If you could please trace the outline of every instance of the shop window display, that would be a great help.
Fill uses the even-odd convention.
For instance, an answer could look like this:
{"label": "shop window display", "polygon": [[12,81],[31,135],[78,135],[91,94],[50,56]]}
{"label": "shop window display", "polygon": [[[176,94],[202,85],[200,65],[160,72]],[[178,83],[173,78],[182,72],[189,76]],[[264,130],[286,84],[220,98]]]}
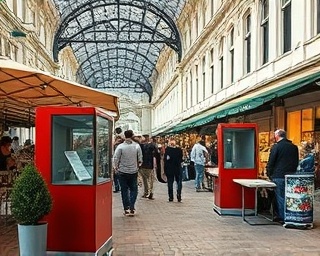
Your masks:
{"label": "shop window display", "polygon": [[[191,180],[195,178],[195,175],[193,163],[188,160],[189,159],[192,148],[200,139],[203,139],[207,148],[210,153],[211,162],[217,164],[217,158],[216,149],[215,151],[217,141],[216,139],[216,135],[212,135],[201,134],[194,132],[188,132],[184,133],[172,135],[169,135],[161,137],[157,137],[156,139],[156,143],[162,145],[162,147],[161,151],[163,152],[164,148],[167,146],[167,142],[170,138],[174,138],[177,144],[177,146],[181,147],[184,152],[185,158],[187,159],[184,168],[186,168],[188,172],[188,174],[184,176]],[[215,130],[211,133],[215,134]]]}
{"label": "shop window display", "polygon": [[259,160],[260,158],[259,171],[258,176],[262,178],[266,176],[266,165],[269,157],[272,141],[271,136],[272,132],[260,132],[258,138],[259,136]]}

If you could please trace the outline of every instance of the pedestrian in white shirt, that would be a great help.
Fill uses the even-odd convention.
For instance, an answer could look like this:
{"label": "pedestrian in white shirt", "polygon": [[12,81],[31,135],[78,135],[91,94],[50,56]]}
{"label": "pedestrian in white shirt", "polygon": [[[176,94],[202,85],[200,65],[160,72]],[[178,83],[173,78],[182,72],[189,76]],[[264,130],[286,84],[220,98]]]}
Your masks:
{"label": "pedestrian in white shirt", "polygon": [[206,162],[207,162],[208,152],[205,146],[204,147],[205,143],[203,140],[201,140],[193,146],[190,156],[192,161],[194,162],[194,166],[196,174],[195,181],[195,188],[197,192],[201,191],[202,189],[203,180],[204,176],[204,170]]}

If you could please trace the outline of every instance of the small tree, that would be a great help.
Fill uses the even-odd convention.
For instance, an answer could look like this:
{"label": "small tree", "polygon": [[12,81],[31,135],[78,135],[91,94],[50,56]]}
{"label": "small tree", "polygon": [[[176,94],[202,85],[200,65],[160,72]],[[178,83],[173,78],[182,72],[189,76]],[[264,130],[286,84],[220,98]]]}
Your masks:
{"label": "small tree", "polygon": [[11,211],[14,217],[20,224],[27,225],[37,225],[40,220],[46,215],[49,214],[52,208],[52,198],[46,183],[45,181],[37,169],[33,164],[29,164],[23,168],[22,172],[19,177],[15,180],[11,194]]}

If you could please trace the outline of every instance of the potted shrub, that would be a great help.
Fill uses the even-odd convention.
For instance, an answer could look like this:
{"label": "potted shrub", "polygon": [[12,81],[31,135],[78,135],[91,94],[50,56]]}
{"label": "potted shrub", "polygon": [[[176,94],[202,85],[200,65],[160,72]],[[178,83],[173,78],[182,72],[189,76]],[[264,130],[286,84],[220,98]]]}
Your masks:
{"label": "potted shrub", "polygon": [[32,163],[23,168],[22,172],[19,177],[15,180],[11,194],[11,213],[18,223],[18,234],[19,240],[20,256],[45,255],[46,251],[47,235],[47,223],[40,220],[52,210],[52,198],[46,183],[45,181],[37,169]]}

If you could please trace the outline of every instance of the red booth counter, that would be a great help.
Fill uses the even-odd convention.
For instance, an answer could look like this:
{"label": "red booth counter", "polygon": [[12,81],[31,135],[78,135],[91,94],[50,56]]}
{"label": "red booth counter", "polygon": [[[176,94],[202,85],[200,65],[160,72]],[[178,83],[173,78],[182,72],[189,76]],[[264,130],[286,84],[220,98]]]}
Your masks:
{"label": "red booth counter", "polygon": [[[214,201],[213,208],[219,215],[241,215],[242,209],[241,187],[232,180],[235,179],[257,179],[258,161],[257,124],[249,123],[219,123],[217,129],[218,151],[218,167],[215,171],[214,176]],[[254,209],[255,203],[254,191],[246,191],[246,209]]]}
{"label": "red booth counter", "polygon": [[48,222],[47,254],[80,255],[101,255],[112,250],[112,186],[111,175],[112,133],[113,119],[100,109],[92,107],[38,107],[36,111],[36,142],[35,149],[36,165],[46,180],[54,201],[52,212],[45,218]]}

